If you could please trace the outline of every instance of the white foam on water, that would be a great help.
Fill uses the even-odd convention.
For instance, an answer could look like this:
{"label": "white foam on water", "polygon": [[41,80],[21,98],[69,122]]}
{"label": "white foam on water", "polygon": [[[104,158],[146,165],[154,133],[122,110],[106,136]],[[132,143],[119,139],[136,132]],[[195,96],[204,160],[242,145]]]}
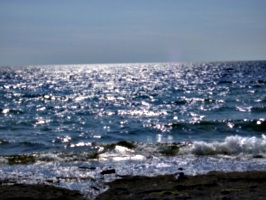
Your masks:
{"label": "white foam on water", "polygon": [[[60,162],[56,161],[48,162],[38,162],[33,164],[23,165],[2,165],[0,168],[0,180],[8,180],[9,183],[46,184],[54,185],[75,190],[80,190],[89,200],[106,190],[105,182],[112,181],[124,175],[135,175],[153,176],[167,174],[174,174],[178,172],[178,168],[184,168],[184,173],[189,175],[202,174],[215,170],[224,171],[237,171],[260,170],[265,170],[266,162],[266,158],[261,158],[257,159],[250,157],[218,156],[220,155],[210,156],[198,156],[190,154],[188,155],[166,156],[153,156],[135,155],[135,160],[133,155],[130,157],[123,157],[119,156],[107,159],[100,159],[96,161],[90,160],[82,162]],[[116,173],[103,175],[101,172],[110,169],[114,169]]]}
{"label": "white foam on water", "polygon": [[8,160],[6,158],[0,157],[0,165],[3,164],[7,164],[8,162]]}
{"label": "white foam on water", "polygon": [[56,161],[60,162],[64,161],[64,159],[59,157],[58,154],[50,153],[44,153],[46,154],[41,154],[39,157],[40,160],[51,161]]}
{"label": "white foam on water", "polygon": [[251,155],[255,156],[260,155],[265,155],[266,153],[266,138],[265,134],[260,137],[245,137],[236,135],[234,136],[230,136],[226,137],[224,141],[221,142],[217,141],[209,142],[201,141],[197,141],[193,142],[190,146],[186,146],[180,149],[180,154],[185,154],[190,153],[196,155],[220,155],[218,154],[227,155]]}
{"label": "white foam on water", "polygon": [[[169,147],[168,144],[151,145],[143,146],[137,144],[137,149],[129,149],[122,146],[116,145],[114,149],[100,154],[98,159],[86,159],[86,153],[75,154],[45,153],[38,156],[39,160],[32,164],[7,165],[7,158],[1,158],[0,163],[0,180],[8,180],[7,183],[48,184],[75,190],[80,190],[88,199],[92,199],[107,189],[105,182],[112,181],[126,175],[136,175],[153,176],[167,174],[174,174],[178,172],[178,168],[183,168],[184,173],[190,175],[203,174],[212,171],[236,171],[265,170],[266,162],[266,136],[256,137],[244,137],[235,135],[226,137],[223,141],[215,141],[211,142],[201,141],[197,141],[183,145],[181,144],[171,144],[174,145],[181,145],[179,151],[175,156],[164,156],[159,152],[161,148]],[[102,172],[112,170],[116,173],[106,174],[104,176]]]}
{"label": "white foam on water", "polygon": [[116,145],[113,151],[106,152],[101,154],[99,154],[99,160],[104,161],[108,161],[106,160],[113,161],[117,161],[134,160],[144,160],[146,156],[138,154],[132,149],[129,149],[129,148],[118,145]]}

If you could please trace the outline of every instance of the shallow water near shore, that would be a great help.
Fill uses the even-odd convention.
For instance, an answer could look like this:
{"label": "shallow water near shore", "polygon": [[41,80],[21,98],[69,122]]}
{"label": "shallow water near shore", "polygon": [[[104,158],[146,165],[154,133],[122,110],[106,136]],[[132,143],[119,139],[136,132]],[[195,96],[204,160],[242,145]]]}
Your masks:
{"label": "shallow water near shore", "polygon": [[203,174],[213,170],[224,171],[235,171],[266,170],[266,61],[251,61],[247,62],[180,63],[113,64],[101,65],[77,65],[0,67],[0,179],[8,183],[45,183],[82,191],[88,197],[92,197],[106,190],[104,183],[127,175],[138,175],[155,176],[161,174],[175,174],[182,168],[185,173],[190,175]]}

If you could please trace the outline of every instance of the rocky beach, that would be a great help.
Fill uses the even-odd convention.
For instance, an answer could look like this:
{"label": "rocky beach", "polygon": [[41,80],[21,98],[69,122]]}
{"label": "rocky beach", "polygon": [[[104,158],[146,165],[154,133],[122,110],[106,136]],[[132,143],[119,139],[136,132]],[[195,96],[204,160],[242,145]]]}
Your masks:
{"label": "rocky beach", "polygon": [[[136,176],[126,176],[109,183],[106,183],[110,188],[105,192],[96,197],[97,200],[126,199],[128,200],[133,199],[159,200],[164,199],[219,199],[223,200],[244,199],[266,199],[266,171],[248,171],[246,172],[210,172],[204,175],[187,176],[182,172],[171,175],[163,175],[154,177]],[[45,185],[26,185],[22,184],[8,185],[7,181],[2,181],[0,187],[0,200],[11,200],[26,199],[35,200],[39,199],[44,200],[59,200],[63,199],[70,200],[79,200],[86,199],[77,191],[69,190],[53,186]]]}
{"label": "rocky beach", "polygon": [[153,177],[127,177],[123,179],[119,179],[109,184],[111,189],[97,197],[97,200],[126,199],[147,199],[159,200],[190,199],[221,199],[225,200],[242,199],[266,199],[266,172],[258,172],[254,171],[252,172],[232,172],[228,173],[218,172],[211,172],[206,175],[186,176],[182,174],[176,175],[169,175]]}

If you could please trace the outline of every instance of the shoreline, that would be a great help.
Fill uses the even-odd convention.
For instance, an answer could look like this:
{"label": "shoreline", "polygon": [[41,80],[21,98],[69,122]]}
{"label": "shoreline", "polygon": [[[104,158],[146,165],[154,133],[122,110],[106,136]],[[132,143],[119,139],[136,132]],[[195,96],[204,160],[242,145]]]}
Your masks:
{"label": "shoreline", "polygon": [[[110,188],[105,192],[99,195],[95,200],[112,200],[125,199],[129,200],[138,199],[162,200],[163,199],[167,200],[176,199],[225,199],[229,200],[230,199],[266,199],[266,171],[257,171],[235,172],[223,172],[217,171],[202,175],[190,176],[182,175],[164,175],[155,177],[131,176],[125,177],[122,179],[118,179],[108,184]],[[178,176],[181,178],[176,178]]]}
{"label": "shoreline", "polygon": [[85,200],[83,196],[79,191],[71,190],[59,187],[49,185],[41,184],[24,184],[4,185],[0,184],[0,199],[3,200],[64,200]]}
{"label": "shoreline", "polygon": [[[266,171],[227,172],[215,171],[204,175],[188,176],[184,175],[184,177],[182,172],[176,175],[160,175],[155,177],[135,176],[126,176],[122,178],[106,184],[110,187],[106,192],[102,193],[96,197],[96,200],[100,200],[125,199],[129,200],[138,199],[151,199],[156,200],[167,199],[171,200],[172,199],[266,199]],[[71,200],[83,200],[85,199],[79,191],[65,189],[59,187],[41,184],[30,185],[22,184],[7,185],[7,182],[0,182],[0,192],[1,200],[7,200],[26,199],[35,200],[39,199],[46,200],[58,200],[62,199]]]}

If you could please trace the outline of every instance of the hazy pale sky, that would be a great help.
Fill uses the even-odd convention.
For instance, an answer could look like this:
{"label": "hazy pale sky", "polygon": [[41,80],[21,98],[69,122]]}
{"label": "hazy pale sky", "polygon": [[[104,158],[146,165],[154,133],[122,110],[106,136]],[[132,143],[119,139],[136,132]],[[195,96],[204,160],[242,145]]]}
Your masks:
{"label": "hazy pale sky", "polygon": [[266,60],[266,0],[80,0],[76,1],[70,0],[0,0],[0,65],[78,64],[103,63],[159,62],[216,61],[243,60]]}

